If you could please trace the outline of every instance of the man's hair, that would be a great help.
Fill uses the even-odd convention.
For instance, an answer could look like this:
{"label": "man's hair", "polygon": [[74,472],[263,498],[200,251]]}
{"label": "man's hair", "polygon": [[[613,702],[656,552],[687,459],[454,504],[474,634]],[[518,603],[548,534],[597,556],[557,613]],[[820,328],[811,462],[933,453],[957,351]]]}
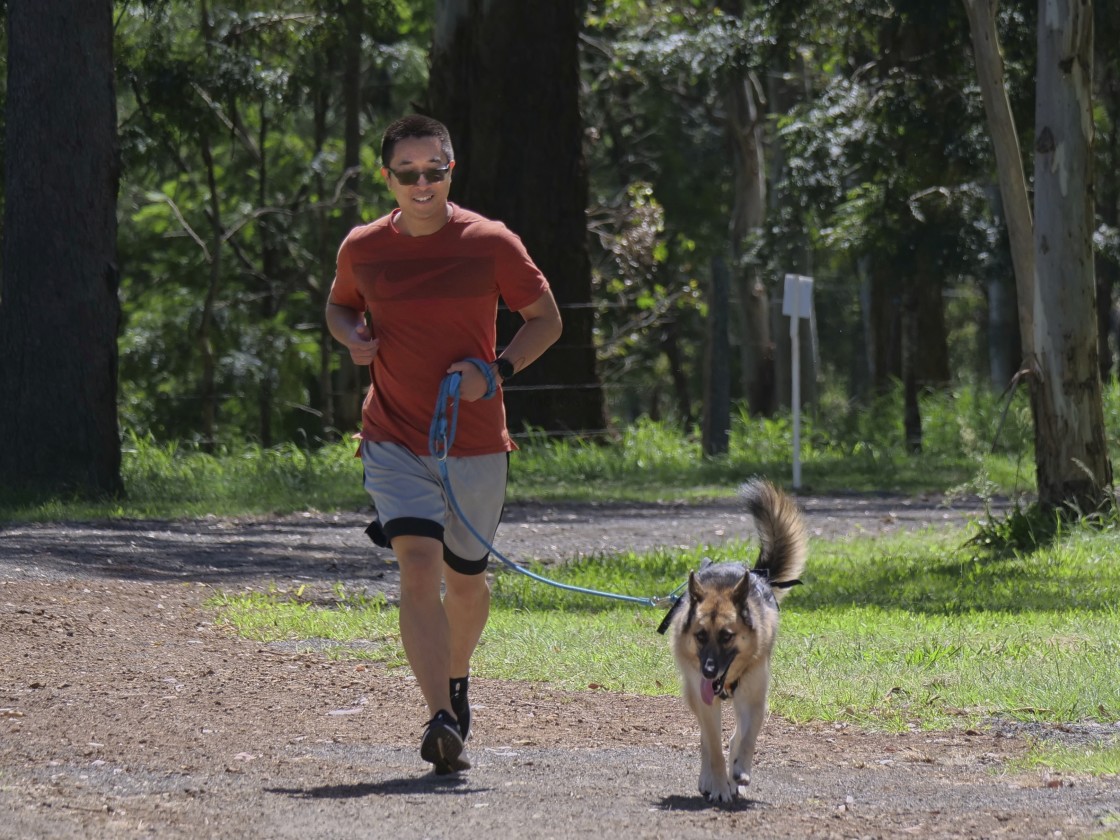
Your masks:
{"label": "man's hair", "polygon": [[381,147],[382,165],[387,167],[390,163],[397,143],[403,139],[435,137],[439,141],[442,153],[449,163],[454,157],[450,134],[446,126],[437,120],[423,115],[409,115],[398,119],[388,126],[383,135]]}

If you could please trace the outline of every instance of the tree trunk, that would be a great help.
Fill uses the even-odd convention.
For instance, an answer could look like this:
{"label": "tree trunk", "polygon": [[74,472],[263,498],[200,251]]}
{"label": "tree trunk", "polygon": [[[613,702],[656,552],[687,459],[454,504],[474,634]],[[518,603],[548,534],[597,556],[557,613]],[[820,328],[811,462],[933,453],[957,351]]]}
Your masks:
{"label": "tree trunk", "polygon": [[[692,412],[691,397],[684,355],[681,349],[681,333],[680,324],[674,313],[669,312],[661,330],[660,347],[666,357],[673,385],[672,394],[675,399],[677,414],[684,429],[691,429],[694,421]],[[654,396],[655,402],[651,404],[650,419],[659,420],[660,412],[656,405],[656,399],[660,390],[655,390]]]}
{"label": "tree trunk", "polygon": [[[359,223],[358,208],[360,181],[360,155],[362,144],[360,125],[362,102],[362,40],[364,32],[364,14],[362,0],[346,0],[343,13],[347,23],[343,53],[344,164],[340,230],[337,242]],[[361,426],[361,413],[364,396],[369,384],[368,376],[361,367],[353,364],[346,349],[332,343],[341,361],[335,370],[336,400],[333,410],[339,430],[346,436]],[[381,154],[378,145],[375,153]]]}
{"label": "tree trunk", "polygon": [[[326,197],[329,193],[326,179],[320,169],[316,169],[313,178],[318,199],[313,211],[313,241],[319,273],[317,278],[308,280],[308,290],[317,311],[323,312],[335,269],[335,261],[338,245],[326,203]],[[318,399],[311,402],[321,413],[323,435],[337,434],[339,430],[336,420],[333,380],[334,359],[337,353],[337,344],[326,325],[325,318],[320,320],[318,337],[319,363],[316,388]],[[326,56],[320,54],[315,57],[313,91],[312,130],[314,154],[319,156],[328,141],[327,122],[331,86],[327,78],[328,62]]]}
{"label": "tree trunk", "polygon": [[1003,71],[1003,64],[995,22],[998,0],[964,0],[970,24],[970,30],[981,91],[996,159],[1002,206],[1006,215],[1012,260],[1015,274],[1023,357],[1026,366],[1033,366],[1035,356],[1033,343],[1035,264],[1033,225],[1023,162]]}
{"label": "tree trunk", "polygon": [[892,273],[882,261],[874,261],[869,267],[867,280],[870,291],[867,297],[868,310],[865,317],[867,325],[872,389],[876,396],[889,393],[893,382],[902,378],[902,348],[901,301],[896,282]]}
{"label": "tree trunk", "polygon": [[200,398],[200,427],[203,451],[213,452],[216,441],[217,409],[217,361],[214,349],[213,333],[214,317],[221,286],[221,262],[224,238],[217,181],[208,128],[203,127],[200,133],[199,141],[208,190],[208,215],[211,239],[208,251],[208,281],[195,338],[202,368],[199,388]]}
{"label": "tree trunk", "polygon": [[993,387],[1000,390],[1007,388],[1011,383],[1018,369],[1022,343],[1015,307],[1015,295],[1014,276],[1001,273],[990,278],[987,285],[987,301],[988,305],[987,324],[989,375]]}
{"label": "tree trunk", "polygon": [[708,334],[704,372],[705,383],[702,440],[704,454],[710,456],[726,454],[729,448],[730,421],[729,320],[730,275],[725,259],[717,255],[711,261],[711,279],[708,312]]}
{"label": "tree trunk", "polygon": [[[522,240],[550,283],[565,320],[562,338],[505,391],[509,428],[517,434],[526,424],[552,432],[600,432],[606,427],[602,391],[596,370],[587,223],[588,177],[583,151],[583,128],[579,105],[580,71],[578,49],[581,4],[575,0],[532,4],[519,0],[437,0],[427,112],[449,126],[458,159],[450,198],[466,207],[506,223]],[[499,344],[504,345],[521,323],[521,317],[504,311],[499,320]]]}
{"label": "tree trunk", "polygon": [[118,495],[123,491],[117,405],[117,337],[120,318],[116,256],[116,199],[119,179],[114,82],[112,3],[107,0],[43,0],[7,4],[8,45],[5,156],[5,200],[2,286],[0,290],[0,468],[0,488],[15,493],[75,493],[87,496]]}
{"label": "tree trunk", "polygon": [[776,408],[773,341],[769,329],[769,294],[757,270],[742,263],[744,246],[750,236],[760,232],[765,218],[766,196],[766,175],[764,155],[762,103],[757,80],[749,76],[734,79],[727,96],[728,106],[727,131],[734,151],[735,173],[735,191],[730,226],[732,254],[734,258],[733,275],[737,282],[741,331],[740,356],[743,391],[753,415],[771,416]]}
{"label": "tree trunk", "polygon": [[1094,225],[1092,162],[1093,158],[1092,77],[1092,0],[1039,0],[1035,167],[1035,257],[1038,274],[1034,312],[1034,342],[1040,369],[1036,426],[1036,464],[1040,504],[1050,508],[1069,502],[1084,510],[1102,503],[1112,478],[1105,434],[1098,354],[1092,236]]}

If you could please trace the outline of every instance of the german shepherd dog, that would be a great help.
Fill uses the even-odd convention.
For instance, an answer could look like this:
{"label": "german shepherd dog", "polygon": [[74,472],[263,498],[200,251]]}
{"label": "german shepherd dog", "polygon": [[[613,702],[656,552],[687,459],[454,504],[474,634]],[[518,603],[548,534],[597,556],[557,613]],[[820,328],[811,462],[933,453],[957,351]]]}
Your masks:
{"label": "german shepherd dog", "polygon": [[[739,563],[705,563],[689,576],[687,588],[662,621],[659,633],[670,629],[671,648],[682,678],[683,695],[701,728],[701,761],[698,790],[710,802],[729,803],[743,786],[749,785],[756,740],[766,717],[771,654],[778,629],[778,604],[789,588],[797,584],[807,558],[807,537],[803,520],[795,501],[766,480],[755,479],[741,486],[740,493],[755,521],[762,547],[753,569]],[[725,762],[722,735],[722,700],[731,699],[735,711],[736,727]]]}

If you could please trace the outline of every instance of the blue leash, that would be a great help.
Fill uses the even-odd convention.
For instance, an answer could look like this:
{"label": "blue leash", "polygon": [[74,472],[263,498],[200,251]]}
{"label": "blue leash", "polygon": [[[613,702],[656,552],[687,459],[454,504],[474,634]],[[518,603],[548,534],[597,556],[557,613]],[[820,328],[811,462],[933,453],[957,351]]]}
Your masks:
{"label": "blue leash", "polygon": [[[456,432],[460,399],[460,386],[461,374],[455,372],[445,377],[441,384],[439,395],[429,434],[429,452],[437,461],[447,496],[455,512],[475,538],[489,551],[508,567],[536,581],[568,591],[657,607],[669,607],[675,605],[678,599],[677,593],[683,589],[684,584],[668,596],[637,597],[585,588],[559,582],[544,577],[524,568],[506,557],[478,532],[462,511],[453,493],[446,463]],[[488,388],[484,400],[495,396],[497,385],[489,364],[480,359],[470,358],[471,362],[486,376]]]}

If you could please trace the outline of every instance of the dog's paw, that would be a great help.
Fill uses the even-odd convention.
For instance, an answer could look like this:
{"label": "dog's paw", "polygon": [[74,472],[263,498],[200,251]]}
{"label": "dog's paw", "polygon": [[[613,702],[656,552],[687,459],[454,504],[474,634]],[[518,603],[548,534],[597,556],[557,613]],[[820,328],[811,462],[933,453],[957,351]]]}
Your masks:
{"label": "dog's paw", "polygon": [[750,784],[750,774],[738,774],[732,778],[731,783],[739,796],[746,796],[749,784]]}
{"label": "dog's paw", "polygon": [[737,793],[737,788],[727,779],[722,776],[716,776],[706,773],[702,773],[699,784],[699,791],[708,802],[725,804],[732,802]]}

